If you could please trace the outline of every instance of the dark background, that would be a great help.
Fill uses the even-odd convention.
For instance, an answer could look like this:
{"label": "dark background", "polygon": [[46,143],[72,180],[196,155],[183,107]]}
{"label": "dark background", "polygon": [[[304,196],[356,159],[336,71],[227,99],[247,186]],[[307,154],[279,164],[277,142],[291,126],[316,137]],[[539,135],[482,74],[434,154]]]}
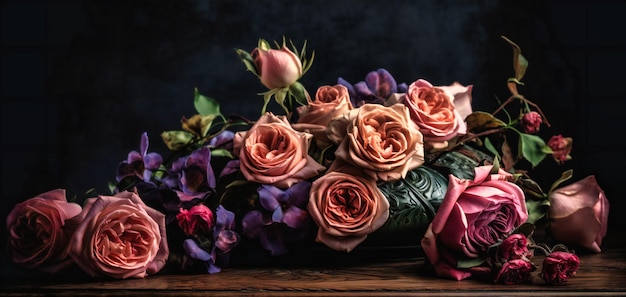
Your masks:
{"label": "dark background", "polygon": [[[262,98],[256,94],[265,90],[256,77],[247,72],[235,53],[235,48],[252,51],[260,37],[272,41],[290,37],[299,48],[307,40],[309,52],[315,51],[314,67],[300,80],[312,94],[319,85],[335,84],[339,76],[353,83],[362,80],[369,71],[384,67],[400,82],[412,82],[422,77],[437,85],[447,85],[455,81],[473,86],[474,110],[492,111],[496,105],[495,98],[507,99],[506,79],[513,75],[511,46],[499,37],[505,35],[517,43],[530,63],[521,93],[541,106],[553,126],[542,130],[546,135],[559,134],[574,138],[573,160],[561,167],[545,165],[538,170],[549,176],[573,167],[576,180],[594,173],[611,203],[609,238],[619,237],[626,220],[621,212],[626,207],[620,187],[624,168],[623,119],[624,101],[622,89],[626,59],[626,45],[621,28],[626,2],[602,0],[542,1],[441,1],[374,1],[352,0],[283,1],[209,0],[150,1],[4,1],[1,6],[2,76],[0,87],[2,98],[2,177],[1,215],[3,220],[15,203],[56,188],[67,188],[68,197],[81,199],[88,190],[107,191],[107,183],[114,180],[116,166],[132,150],[138,149],[141,132],[147,131],[151,140],[150,150],[167,153],[159,135],[162,131],[179,129],[181,117],[194,115],[193,91],[196,86],[201,93],[219,100],[224,114],[238,113],[254,118],[259,114]],[[3,228],[1,241],[4,248],[6,232]]]}

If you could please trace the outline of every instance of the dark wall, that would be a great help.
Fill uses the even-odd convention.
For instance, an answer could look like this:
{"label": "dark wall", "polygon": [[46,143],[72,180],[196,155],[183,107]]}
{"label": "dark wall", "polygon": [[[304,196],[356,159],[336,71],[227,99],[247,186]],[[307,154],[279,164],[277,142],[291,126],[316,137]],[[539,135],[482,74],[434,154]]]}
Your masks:
{"label": "dark wall", "polygon": [[437,85],[446,85],[455,81],[474,86],[474,108],[491,110],[495,107],[495,97],[507,98],[506,79],[513,74],[511,47],[499,37],[505,35],[517,43],[530,63],[522,93],[540,105],[554,126],[544,132],[574,137],[573,159],[564,168],[574,168],[577,179],[594,173],[612,203],[612,231],[625,224],[619,212],[626,207],[621,198],[619,170],[624,168],[623,145],[619,139],[624,101],[619,88],[625,65],[625,41],[612,33],[625,11],[626,1],[565,1],[398,1],[329,0],[303,1],[188,0],[174,1],[33,1],[14,1],[2,3],[2,80],[0,86],[2,97],[2,219],[14,203],[55,188],[66,188],[69,196],[81,197],[92,187],[104,193],[108,182],[114,180],[116,166],[130,150],[138,149],[140,133],[147,131],[151,140],[151,150],[166,152],[159,136],[160,132],[179,128],[180,117],[194,115],[192,101],[194,88],[220,101],[225,114],[238,113],[254,117],[259,113],[262,99],[256,94],[265,90],[251,73],[246,72],[233,49],[253,50],[259,38],[281,41],[283,36],[292,39],[299,48],[306,39],[309,51],[315,50],[315,62],[302,81],[311,93],[320,85],[334,84],[340,76],[351,82],[362,80],[367,72],[384,66],[397,80],[409,83],[422,77]]}

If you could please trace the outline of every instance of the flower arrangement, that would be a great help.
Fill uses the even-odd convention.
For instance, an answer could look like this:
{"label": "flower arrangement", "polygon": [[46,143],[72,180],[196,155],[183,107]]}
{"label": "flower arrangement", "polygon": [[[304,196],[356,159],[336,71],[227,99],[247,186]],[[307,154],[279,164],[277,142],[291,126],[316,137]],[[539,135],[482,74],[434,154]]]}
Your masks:
{"label": "flower arrangement", "polygon": [[[335,84],[319,86],[312,96],[299,81],[314,61],[314,53],[307,57],[306,42],[301,50],[285,40],[274,48],[262,38],[253,51],[235,50],[245,67],[269,90],[260,94],[265,101],[259,117],[253,120],[237,115],[227,117],[221,114],[218,101],[195,91],[193,103],[198,114],[181,118],[181,130],[164,131],[160,136],[171,152],[165,159],[160,153],[149,151],[149,136],[142,133],[139,148],[118,165],[115,181],[106,194],[93,193],[80,204],[68,201],[64,189],[51,190],[17,204],[7,218],[10,257],[17,265],[57,274],[74,265],[92,277],[140,278],[166,271],[216,273],[232,263],[244,264],[260,254],[271,260],[300,247],[317,245],[347,255],[378,236],[388,243],[407,234],[423,249],[424,261],[438,277],[460,280],[471,277],[507,284],[526,283],[538,268],[529,260],[539,252],[545,255],[539,275],[547,284],[561,284],[576,274],[581,260],[566,244],[599,253],[607,226],[609,203],[593,175],[564,186],[559,186],[572,177],[572,170],[565,171],[546,193],[532,177],[532,169],[542,162],[566,163],[571,158],[572,138],[555,135],[546,142],[537,135],[543,125],[550,125],[540,107],[518,92],[528,63],[515,43],[503,36],[513,49],[514,76],[507,81],[511,96],[493,113],[472,110],[472,88],[456,82],[447,86],[436,86],[424,79],[399,84],[386,68],[369,72],[364,80],[353,84],[340,77]],[[506,109],[517,104],[519,115],[510,114]],[[546,232],[539,243],[534,237],[539,229]],[[269,111],[272,100],[280,107],[279,112]]]}

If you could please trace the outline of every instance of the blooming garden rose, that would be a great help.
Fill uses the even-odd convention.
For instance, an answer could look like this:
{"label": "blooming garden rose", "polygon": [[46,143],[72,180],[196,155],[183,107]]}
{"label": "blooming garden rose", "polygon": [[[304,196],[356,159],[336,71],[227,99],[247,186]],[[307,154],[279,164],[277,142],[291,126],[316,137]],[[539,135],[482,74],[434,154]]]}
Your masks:
{"label": "blooming garden rose", "polygon": [[341,140],[335,153],[336,157],[362,169],[376,179],[385,181],[398,180],[405,177],[408,171],[416,168],[424,163],[424,146],[423,137],[415,123],[411,121],[408,108],[400,103],[387,107],[376,104],[365,104],[357,109],[351,110],[341,118],[335,118],[329,125],[329,139],[336,141]]}
{"label": "blooming garden rose", "polygon": [[608,217],[610,206],[609,202],[604,192],[598,184],[595,176],[592,175],[573,183],[556,189],[549,193],[550,209],[549,207],[550,229],[555,239],[565,243],[574,244],[584,247],[594,252],[600,253],[601,249],[602,241],[605,236],[607,231]]}
{"label": "blooming garden rose", "polygon": [[71,234],[71,230],[67,230],[66,225],[67,220],[81,213],[81,206],[75,203],[71,203],[66,200],[66,193],[64,189],[56,189],[38,195],[15,205],[7,217],[6,222],[9,235],[7,250],[12,261],[27,268],[33,268],[50,273],[56,273],[71,265],[73,261],[68,255],[67,247]]}
{"label": "blooming garden rose", "polygon": [[310,197],[307,208],[312,218],[318,226],[317,241],[322,243],[335,250],[349,252],[366,239],[368,235],[382,226],[389,217],[389,202],[377,187],[376,181],[373,177],[366,175],[358,168],[345,163],[340,160],[336,160],[326,174],[313,182],[310,192]]}
{"label": "blooming garden rose", "polygon": [[165,215],[145,205],[137,194],[125,191],[112,196],[100,196],[88,199],[81,213],[72,219],[77,225],[69,244],[70,255],[82,270],[92,277],[107,276],[120,279],[133,278],[140,278],[157,273],[162,269],[169,255],[165,226]]}
{"label": "blooming garden rose", "polygon": [[248,181],[271,185],[281,188],[287,188],[297,182],[311,178],[318,174],[326,168],[317,162],[307,153],[312,139],[312,134],[304,132],[298,132],[292,128],[286,116],[277,116],[270,112],[266,112],[248,131],[237,132],[233,141],[234,153],[240,158],[240,170]]}
{"label": "blooming garden rose", "polygon": [[448,190],[445,197],[421,242],[426,256],[433,266],[438,276],[460,280],[472,276],[471,270],[457,268],[457,262],[461,256],[465,258],[477,258],[482,257],[489,247],[506,238],[510,233],[527,220],[528,214],[523,191],[520,187],[509,181],[512,175],[500,169],[496,174],[491,172],[493,166],[480,166],[475,168],[475,178],[471,180],[458,179],[453,175],[449,176]]}

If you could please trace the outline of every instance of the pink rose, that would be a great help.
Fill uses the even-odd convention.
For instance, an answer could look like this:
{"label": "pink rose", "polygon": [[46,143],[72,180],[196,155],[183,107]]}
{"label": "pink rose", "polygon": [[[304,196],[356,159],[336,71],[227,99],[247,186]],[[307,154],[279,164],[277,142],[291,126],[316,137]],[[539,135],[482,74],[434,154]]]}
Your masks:
{"label": "pink rose", "polygon": [[215,223],[214,215],[210,208],[203,204],[198,204],[193,206],[188,210],[181,208],[179,213],[175,216],[178,222],[178,226],[188,235],[198,235],[207,234],[211,233],[213,227]]}
{"label": "pink rose", "polygon": [[455,108],[454,100],[454,96],[446,89],[434,86],[426,80],[420,79],[411,84],[406,93],[401,100],[409,109],[412,120],[418,125],[426,143],[436,149],[448,147],[448,141],[460,134],[465,134],[467,129],[464,119]]}
{"label": "pink rose", "polygon": [[522,234],[512,234],[512,235],[503,240],[498,247],[498,258],[507,261],[515,259],[526,258],[531,256],[532,252],[529,251],[528,246],[528,241],[526,236]]}
{"label": "pink rose", "polygon": [[[387,181],[403,179],[407,172],[420,166],[424,163],[423,137],[415,123],[411,121],[407,107],[401,104],[397,104],[387,107],[377,104],[364,104],[360,108],[351,110],[341,118],[337,118],[329,123],[329,129],[338,133],[333,139],[342,139],[335,153],[336,157],[364,170],[368,174],[379,180]],[[345,136],[340,135],[345,132]]]}
{"label": "pink rose", "polygon": [[508,261],[504,263],[498,272],[494,280],[495,283],[510,284],[521,284],[529,280],[532,272],[536,270],[536,268],[533,263],[527,260],[523,259],[514,259]]}
{"label": "pink rose", "polygon": [[569,185],[555,189],[548,194],[550,203],[549,213],[550,223],[550,231],[555,240],[561,242],[579,245],[597,253],[601,251],[600,247],[607,231],[609,208],[610,204],[603,191],[598,184],[595,176],[592,175]]}
{"label": "pink rose", "polygon": [[569,137],[563,137],[559,134],[551,137],[547,144],[553,151],[553,157],[557,162],[562,163],[572,158],[570,154],[572,149],[573,139]]}
{"label": "pink rose", "polygon": [[326,168],[316,162],[308,153],[312,135],[308,133],[295,131],[290,124],[285,116],[276,116],[268,111],[247,131],[236,132],[233,145],[234,153],[240,158],[240,168],[243,174],[248,181],[271,185],[281,188],[286,188],[296,183],[316,176]]}
{"label": "pink rose", "polygon": [[314,181],[310,190],[310,197],[307,208],[312,218],[318,226],[316,241],[321,242],[335,250],[349,252],[366,239],[368,235],[382,226],[389,217],[389,202],[377,187],[375,179],[364,174],[361,170],[339,160],[336,160],[326,174]]}
{"label": "pink rose", "polygon": [[58,189],[43,193],[15,205],[7,217],[6,221],[9,234],[8,243],[8,253],[13,262],[30,269],[36,268],[47,273],[56,273],[72,264],[72,260],[68,257],[67,245],[71,236],[71,230],[67,230],[66,225],[67,220],[81,213],[81,206],[75,203],[68,203],[66,199],[66,191],[62,189]]}
{"label": "pink rose", "polygon": [[525,113],[522,117],[520,121],[520,125],[521,125],[525,133],[535,134],[540,130],[540,126],[543,122],[543,120],[541,116],[538,112],[534,111],[530,111],[532,112]]}
{"label": "pink rose", "polygon": [[313,134],[321,148],[327,145],[331,142],[326,135],[326,128],[329,122],[334,118],[342,115],[346,112],[353,109],[348,90],[345,86],[338,84],[334,86],[322,86],[317,89],[315,100],[297,108],[299,116],[296,124],[293,124],[294,129],[307,132]]}
{"label": "pink rose", "polygon": [[470,271],[457,268],[457,262],[460,254],[467,258],[478,258],[484,256],[488,248],[507,237],[512,231],[526,221],[528,217],[524,194],[520,187],[508,181],[513,176],[501,169],[496,173],[491,173],[492,166],[480,166],[475,168],[475,180],[461,180],[450,174],[447,193],[434,218],[421,241],[425,254],[439,276],[460,280],[472,276]]}
{"label": "pink rose", "polygon": [[81,213],[71,221],[76,221],[77,226],[70,242],[70,255],[83,271],[92,277],[107,276],[118,279],[135,278],[142,278],[148,275],[155,274],[163,268],[169,255],[169,249],[167,244],[164,214],[145,205],[137,194],[125,191],[113,196],[100,196],[88,199]]}
{"label": "pink rose", "polygon": [[303,75],[303,68],[302,63],[299,57],[287,47],[284,45],[279,49],[266,49],[258,47],[253,50],[251,54],[261,81],[263,85],[270,89],[285,88],[296,82]]}
{"label": "pink rose", "polygon": [[543,280],[549,284],[561,284],[566,282],[571,277],[575,275],[579,267],[580,261],[579,257],[573,253],[558,251],[557,252],[553,252],[549,255],[545,257],[542,266],[542,271],[540,275]]}

